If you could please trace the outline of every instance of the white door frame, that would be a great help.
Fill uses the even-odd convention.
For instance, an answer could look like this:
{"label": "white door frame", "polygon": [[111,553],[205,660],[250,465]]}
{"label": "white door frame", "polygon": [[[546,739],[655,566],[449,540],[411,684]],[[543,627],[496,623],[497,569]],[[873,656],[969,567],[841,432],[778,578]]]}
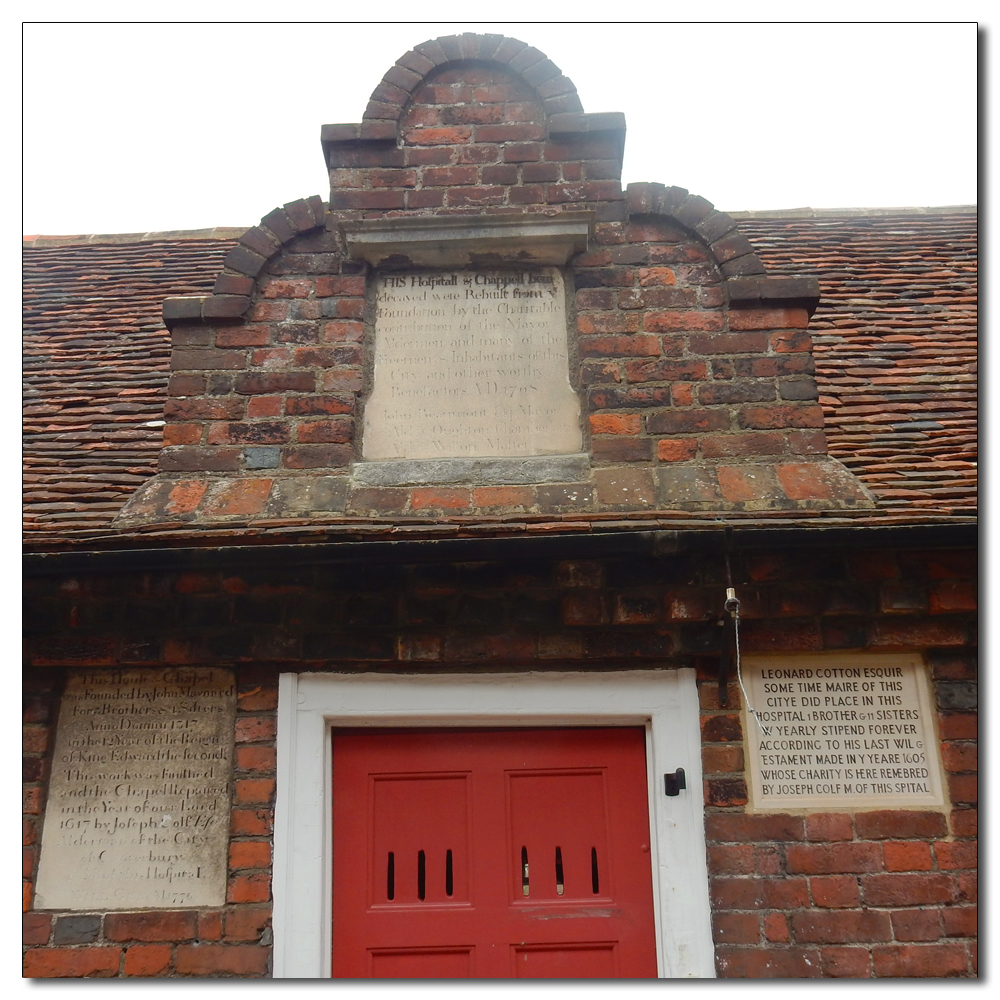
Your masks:
{"label": "white door frame", "polygon": [[[688,668],[668,671],[538,672],[421,675],[386,674],[285,673],[280,676],[277,735],[277,783],[273,878],[274,978],[327,978],[331,976],[332,910],[332,727],[406,727],[439,726],[473,727],[644,726],[646,731],[653,894],[659,978],[715,977],[705,846],[699,713],[694,671]],[[685,771],[687,788],[676,796],[665,796],[662,775],[680,767]]]}

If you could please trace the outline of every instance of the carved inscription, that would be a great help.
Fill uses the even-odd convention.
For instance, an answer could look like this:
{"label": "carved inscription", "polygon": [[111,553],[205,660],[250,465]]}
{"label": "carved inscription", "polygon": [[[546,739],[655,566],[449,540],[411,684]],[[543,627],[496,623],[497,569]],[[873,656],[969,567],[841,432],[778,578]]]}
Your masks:
{"label": "carved inscription", "polygon": [[747,711],[744,721],[750,764],[753,808],[760,810],[796,808],[932,805],[943,804],[941,777],[924,668],[911,657],[870,655],[837,658],[799,657],[789,660],[756,658],[744,667],[744,681],[759,722]]}
{"label": "carved inscription", "polygon": [[216,667],[75,672],[69,676],[60,709],[35,896],[37,908],[76,909],[118,909],[223,905],[225,897],[235,693],[233,673]]}
{"label": "carved inscription", "polygon": [[378,278],[375,322],[374,387],[365,409],[363,456],[370,460],[524,456],[578,453],[582,447],[578,398],[570,386],[564,290],[561,273],[553,267],[516,271],[454,271],[383,275]]}

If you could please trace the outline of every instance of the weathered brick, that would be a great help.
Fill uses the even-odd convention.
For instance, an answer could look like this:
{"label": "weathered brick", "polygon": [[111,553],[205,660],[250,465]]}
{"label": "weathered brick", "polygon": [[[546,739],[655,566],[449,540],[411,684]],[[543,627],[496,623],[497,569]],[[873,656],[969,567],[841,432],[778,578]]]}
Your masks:
{"label": "weathered brick", "polygon": [[870,874],[862,879],[862,890],[865,903],[870,906],[908,906],[947,903],[956,899],[956,888],[954,880],[948,875],[931,872],[916,874]]}
{"label": "weathered brick", "polygon": [[180,941],[194,939],[197,934],[197,914],[192,911],[149,911],[134,913],[113,913],[106,915],[104,923],[104,935],[106,939],[114,941],[125,941],[134,940],[147,942]]}
{"label": "weathered brick", "polygon": [[95,946],[91,947],[66,947],[34,948],[25,953],[23,961],[23,977],[28,978],[82,978],[97,977],[104,978],[117,976],[121,961],[122,949],[116,947]]}
{"label": "weathered brick", "polygon": [[885,945],[874,948],[872,953],[875,976],[882,978],[940,978],[967,975],[970,971],[968,954],[962,945],[949,943],[930,945]]}
{"label": "weathered brick", "polygon": [[177,974],[203,977],[234,976],[266,976],[270,949],[262,946],[226,944],[202,944],[198,945],[181,945],[176,949],[175,964]]}
{"label": "weathered brick", "polygon": [[126,949],[125,955],[124,972],[125,977],[155,977],[169,974],[171,962],[171,947],[167,945],[135,945]]}

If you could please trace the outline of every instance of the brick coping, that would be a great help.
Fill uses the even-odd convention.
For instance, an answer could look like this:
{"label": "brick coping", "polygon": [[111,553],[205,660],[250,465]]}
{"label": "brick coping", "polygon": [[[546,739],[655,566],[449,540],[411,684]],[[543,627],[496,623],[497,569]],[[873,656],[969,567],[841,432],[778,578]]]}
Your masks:
{"label": "brick coping", "polygon": [[[925,207],[881,207],[803,208],[785,209],[731,211],[726,212],[734,221],[750,221],[758,219],[820,219],[911,216],[978,215],[978,205],[953,205]],[[49,235],[28,235],[22,237],[23,247],[42,248],[77,245],[126,244],[196,240],[237,240],[251,227],[214,227],[199,230],[159,231],[141,233],[74,235],[57,236]]]}

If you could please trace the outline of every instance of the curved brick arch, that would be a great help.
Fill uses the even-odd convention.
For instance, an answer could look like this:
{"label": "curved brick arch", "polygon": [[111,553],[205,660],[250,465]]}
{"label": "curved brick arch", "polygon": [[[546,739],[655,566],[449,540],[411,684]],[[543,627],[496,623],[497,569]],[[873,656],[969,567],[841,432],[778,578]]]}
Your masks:
{"label": "curved brick arch", "polygon": [[465,33],[460,35],[445,36],[421,43],[400,57],[386,73],[372,94],[362,119],[362,135],[367,138],[394,138],[413,92],[431,74],[451,63],[473,61],[495,65],[515,74],[536,93],[547,115],[565,112],[582,112],[582,106],[575,86],[543,52],[516,39],[496,34]]}
{"label": "curved brick arch", "polygon": [[723,275],[729,304],[750,307],[757,305],[776,306],[800,306],[812,313],[818,304],[819,286],[815,277],[787,277],[767,276],[766,269],[747,238],[739,231],[737,223],[726,213],[716,210],[711,202],[682,188],[658,183],[641,182],[629,184],[626,189],[626,203],[630,218],[657,217],[668,219],[695,237],[704,247]]}
{"label": "curved brick arch", "polygon": [[168,328],[177,321],[239,320],[245,316],[251,305],[254,289],[269,260],[279,252],[285,244],[298,237],[325,225],[327,207],[318,195],[291,202],[265,215],[258,225],[247,230],[239,239],[236,247],[229,251],[223,263],[223,271],[218,275],[211,295],[166,298],[163,307],[163,319]]}

